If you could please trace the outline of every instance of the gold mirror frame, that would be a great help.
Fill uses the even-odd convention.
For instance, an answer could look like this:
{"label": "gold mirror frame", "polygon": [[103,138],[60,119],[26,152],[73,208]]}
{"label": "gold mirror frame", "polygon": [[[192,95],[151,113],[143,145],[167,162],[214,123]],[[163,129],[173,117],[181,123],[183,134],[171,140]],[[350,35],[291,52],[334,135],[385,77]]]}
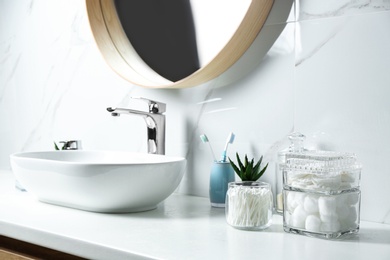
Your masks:
{"label": "gold mirror frame", "polygon": [[87,11],[91,28],[97,45],[105,60],[114,71],[128,81],[139,86],[149,88],[184,88],[197,86],[207,82],[219,76],[234,64],[245,52],[251,45],[257,36],[264,24],[271,10],[274,0],[252,0],[252,1],[243,19],[237,30],[220,52],[208,63],[192,74],[176,82],[172,82],[160,76],[147,66],[138,55],[131,44],[123,30],[115,8],[114,0],[86,0]]}

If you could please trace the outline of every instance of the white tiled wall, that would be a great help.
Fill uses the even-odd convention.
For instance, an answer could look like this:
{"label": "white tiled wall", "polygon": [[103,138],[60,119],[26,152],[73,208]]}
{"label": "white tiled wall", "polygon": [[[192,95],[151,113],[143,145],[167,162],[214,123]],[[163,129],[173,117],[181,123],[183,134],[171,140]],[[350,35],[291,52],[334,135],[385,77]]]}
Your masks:
{"label": "white tiled wall", "polygon": [[[231,156],[235,151],[258,157],[263,153],[271,165],[265,177],[266,181],[274,182],[274,157],[276,152],[287,145],[286,136],[292,131],[302,131],[307,137],[307,147],[355,152],[364,165],[362,176],[362,219],[390,223],[390,205],[386,200],[389,196],[390,171],[386,164],[390,151],[390,29],[390,0],[297,0],[286,24],[272,16],[263,30],[274,31],[284,29],[276,42],[256,68],[245,77],[228,86],[216,87],[219,79],[194,88],[175,90],[142,89],[127,82],[110,70],[97,49],[90,31],[83,0],[26,0],[12,1],[0,0],[0,168],[9,169],[9,154],[14,152],[52,149],[54,140],[71,139],[82,139],[85,149],[116,149],[146,152],[144,121],[135,117],[112,118],[104,108],[111,106],[142,106],[128,97],[142,96],[167,103],[167,154],[187,156],[188,168],[178,192],[208,197],[209,170],[212,160],[208,147],[200,143],[199,134],[207,133],[215,151],[220,152],[230,130],[236,134],[235,143],[229,147]],[[283,0],[276,0],[273,12],[281,11],[289,5]]]}

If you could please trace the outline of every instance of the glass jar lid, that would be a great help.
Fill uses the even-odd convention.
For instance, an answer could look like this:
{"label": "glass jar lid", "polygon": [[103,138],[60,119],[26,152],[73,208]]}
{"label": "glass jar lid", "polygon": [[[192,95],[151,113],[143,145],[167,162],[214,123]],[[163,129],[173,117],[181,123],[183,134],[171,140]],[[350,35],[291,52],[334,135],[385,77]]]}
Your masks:
{"label": "glass jar lid", "polygon": [[362,166],[357,161],[356,155],[351,153],[336,152],[330,151],[306,151],[302,153],[291,153],[286,155],[286,162],[283,166],[283,186],[287,189],[301,190],[315,192],[324,192],[330,194],[334,194],[353,189],[358,189],[360,184],[360,175]]}

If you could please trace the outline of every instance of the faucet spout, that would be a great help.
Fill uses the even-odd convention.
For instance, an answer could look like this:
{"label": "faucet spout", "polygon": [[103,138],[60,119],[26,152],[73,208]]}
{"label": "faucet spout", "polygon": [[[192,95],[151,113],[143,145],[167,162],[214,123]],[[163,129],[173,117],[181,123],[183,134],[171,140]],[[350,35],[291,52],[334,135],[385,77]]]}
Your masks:
{"label": "faucet spout", "polygon": [[149,116],[150,113],[142,111],[130,109],[120,108],[113,107],[109,107],[108,106],[107,111],[111,113],[112,116],[119,116],[121,114],[130,114],[144,116]]}
{"label": "faucet spout", "polygon": [[[111,113],[112,116],[118,116],[122,114],[133,115],[139,116],[143,117],[146,123],[147,129],[147,135],[148,153],[155,154],[160,154],[165,155],[165,115],[162,113],[165,112],[165,103],[164,106],[164,111],[161,112],[153,106],[154,109],[151,109],[151,105],[149,111],[149,112],[142,111],[130,109],[108,107],[107,111]],[[148,100],[150,102],[154,102],[149,100]]]}

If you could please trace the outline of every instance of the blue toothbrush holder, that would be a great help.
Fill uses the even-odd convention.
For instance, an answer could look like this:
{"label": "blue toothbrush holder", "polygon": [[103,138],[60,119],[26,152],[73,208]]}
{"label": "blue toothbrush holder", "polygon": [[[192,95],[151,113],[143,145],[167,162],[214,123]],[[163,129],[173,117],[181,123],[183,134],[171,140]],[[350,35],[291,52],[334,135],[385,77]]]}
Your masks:
{"label": "blue toothbrush holder", "polygon": [[225,203],[226,195],[228,188],[228,182],[234,182],[235,180],[234,170],[233,169],[229,162],[223,161],[214,161],[211,169],[210,178],[210,184],[209,193],[211,205],[213,207],[225,207]]}

